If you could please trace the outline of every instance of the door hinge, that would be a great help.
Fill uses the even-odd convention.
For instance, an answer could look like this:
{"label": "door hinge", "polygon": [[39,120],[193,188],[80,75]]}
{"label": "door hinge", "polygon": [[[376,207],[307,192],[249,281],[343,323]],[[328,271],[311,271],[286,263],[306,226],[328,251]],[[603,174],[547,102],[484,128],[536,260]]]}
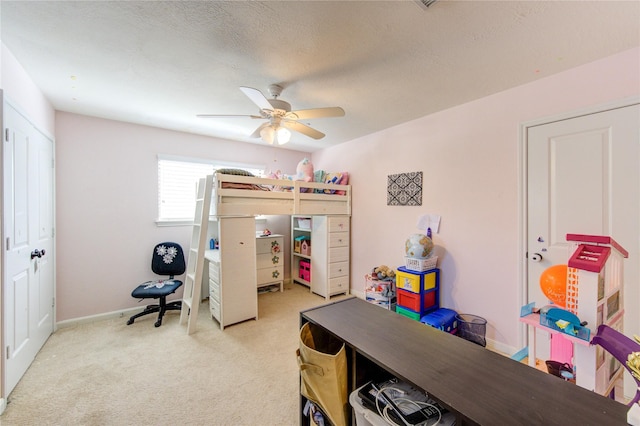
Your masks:
{"label": "door hinge", "polygon": [[6,358],[7,360],[10,359],[10,346],[6,346]]}
{"label": "door hinge", "polygon": [[55,308],[55,297],[53,297],[52,300],[52,308]]}
{"label": "door hinge", "polygon": [[10,133],[9,128],[5,128],[5,141],[8,142],[9,142],[10,138]]}
{"label": "door hinge", "polygon": [[6,250],[9,251],[10,249],[10,237],[7,237],[6,240]]}

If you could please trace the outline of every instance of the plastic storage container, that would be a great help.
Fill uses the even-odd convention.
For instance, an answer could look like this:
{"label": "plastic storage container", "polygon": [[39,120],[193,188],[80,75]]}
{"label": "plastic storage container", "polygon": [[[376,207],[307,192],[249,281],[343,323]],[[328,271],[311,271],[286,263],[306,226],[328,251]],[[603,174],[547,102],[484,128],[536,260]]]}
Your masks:
{"label": "plastic storage container", "polygon": [[349,398],[349,402],[353,409],[355,416],[355,420],[356,426],[388,426],[388,423],[380,416],[376,413],[363,406],[362,401],[358,394],[361,388],[358,388],[350,394]]}
{"label": "plastic storage container", "polygon": [[438,284],[438,277],[439,269],[434,269],[423,272],[411,271],[403,267],[398,267],[396,273],[396,286],[398,289],[402,289],[416,293],[421,293],[422,291],[429,290],[436,288]]}
{"label": "plastic storage container", "polygon": [[457,315],[456,311],[449,309],[445,308],[441,308],[427,314],[421,318],[421,322],[435,328],[448,332],[452,334],[456,334],[458,326]]}
{"label": "plastic storage container", "polygon": [[396,305],[396,313],[417,321],[421,320],[420,319],[420,313],[415,312],[409,309]]}

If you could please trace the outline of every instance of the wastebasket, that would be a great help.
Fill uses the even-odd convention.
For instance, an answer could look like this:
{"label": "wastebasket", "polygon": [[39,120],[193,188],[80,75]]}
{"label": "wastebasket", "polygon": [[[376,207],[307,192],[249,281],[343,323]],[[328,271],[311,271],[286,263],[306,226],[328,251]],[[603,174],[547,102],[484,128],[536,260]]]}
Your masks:
{"label": "wastebasket", "polygon": [[458,321],[458,336],[484,347],[486,346],[486,341],[485,337],[486,331],[486,326],[487,320],[476,315],[468,314],[458,314],[456,317]]}

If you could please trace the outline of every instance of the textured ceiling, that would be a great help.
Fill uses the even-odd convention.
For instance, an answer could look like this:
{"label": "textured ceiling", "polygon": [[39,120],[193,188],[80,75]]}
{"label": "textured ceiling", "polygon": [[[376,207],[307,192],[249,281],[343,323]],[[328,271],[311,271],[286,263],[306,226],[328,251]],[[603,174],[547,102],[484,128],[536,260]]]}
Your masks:
{"label": "textured ceiling", "polygon": [[268,95],[268,85],[278,83],[285,87],[280,99],[288,101],[294,109],[336,106],[345,108],[346,117],[315,119],[304,122],[328,135],[319,142],[296,133],[285,147],[310,151],[349,140],[571,68],[640,45],[640,1],[463,1],[441,0],[426,9],[413,1],[88,1],[1,1],[1,39],[58,110],[249,142],[264,143],[248,137],[262,121],[248,118],[200,119],[195,114],[256,114],[259,110],[237,87],[251,86]]}

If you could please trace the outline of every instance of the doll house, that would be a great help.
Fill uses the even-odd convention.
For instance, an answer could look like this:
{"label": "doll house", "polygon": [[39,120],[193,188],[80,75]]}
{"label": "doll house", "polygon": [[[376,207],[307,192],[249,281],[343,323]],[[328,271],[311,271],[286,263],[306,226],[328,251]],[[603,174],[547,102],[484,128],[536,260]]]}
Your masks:
{"label": "doll house", "polygon": [[[628,252],[610,237],[573,234],[567,234],[567,241],[572,242],[574,251],[568,261],[566,308],[586,323],[594,336],[600,324],[605,324],[622,332],[624,312],[623,305],[623,259],[628,257]],[[575,345],[573,359],[576,370],[576,384],[604,395],[609,394],[613,388],[615,380],[621,376],[623,369],[619,362],[599,345]]]}

